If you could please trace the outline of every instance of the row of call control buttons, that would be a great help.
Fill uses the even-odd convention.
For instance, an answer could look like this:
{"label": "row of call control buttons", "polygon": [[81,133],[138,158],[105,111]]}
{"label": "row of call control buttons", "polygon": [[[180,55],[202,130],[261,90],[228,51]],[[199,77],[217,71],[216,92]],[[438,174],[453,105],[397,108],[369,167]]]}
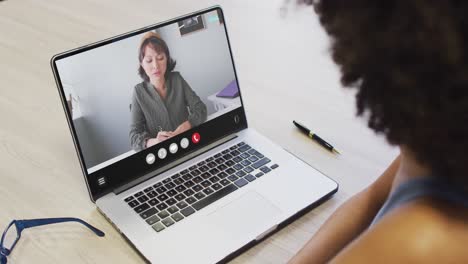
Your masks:
{"label": "row of call control buttons", "polygon": [[[161,160],[166,158],[168,153],[166,149],[164,148],[160,148],[157,153],[159,159],[161,159]],[[176,142],[169,145],[169,152],[172,154],[176,154],[179,149],[179,147]],[[153,164],[156,160],[156,158],[154,154],[153,153],[149,153],[146,157],[146,161],[149,165]],[[189,144],[189,140],[186,138],[182,138],[180,142],[180,146],[183,150],[184,149],[188,148]],[[192,136],[192,142],[197,145],[200,141],[200,137],[199,133],[194,133]]]}

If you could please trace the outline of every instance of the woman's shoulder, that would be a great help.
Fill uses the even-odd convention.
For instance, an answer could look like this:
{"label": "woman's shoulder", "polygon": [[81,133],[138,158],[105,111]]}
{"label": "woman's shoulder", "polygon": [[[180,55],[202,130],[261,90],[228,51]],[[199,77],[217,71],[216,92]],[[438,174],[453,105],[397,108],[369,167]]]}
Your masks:
{"label": "woman's shoulder", "polygon": [[464,232],[465,241],[468,242],[468,208],[464,206],[448,202],[439,199],[427,197],[419,199],[408,203],[396,209],[386,217],[382,217],[383,226],[391,230],[390,224],[396,224],[393,228],[404,229],[411,237],[416,239],[422,235],[431,233],[427,238],[437,238],[430,242],[438,242],[456,237],[459,233],[452,233],[448,230],[458,229],[460,232]]}
{"label": "woman's shoulder", "polygon": [[453,258],[457,263],[462,259],[468,260],[468,253],[464,247],[468,242],[468,208],[454,205],[428,198],[423,198],[406,204],[391,211],[378,222],[363,233],[337,256],[337,262],[351,260],[361,261],[373,259],[385,259],[389,262],[425,262],[434,263],[451,262],[447,257]]}
{"label": "woman's shoulder", "polygon": [[143,93],[143,91],[147,90],[148,85],[147,84],[145,81],[143,81],[139,83],[134,86],[134,91],[133,89],[134,95],[135,95]]}
{"label": "woman's shoulder", "polygon": [[134,91],[141,90],[145,89],[146,85],[144,81],[143,81],[139,83],[134,86]]}
{"label": "woman's shoulder", "polygon": [[180,72],[176,71],[171,71],[167,77],[167,82],[165,83],[172,87],[186,87],[187,85],[187,83],[183,77]]}
{"label": "woman's shoulder", "polygon": [[183,78],[179,71],[171,71],[168,75],[167,79],[169,79],[173,81],[175,81],[183,79]]}
{"label": "woman's shoulder", "polygon": [[[382,235],[384,241],[392,241],[397,248],[408,254],[412,258],[427,262],[433,262],[439,257],[445,258],[450,255],[456,259],[465,258],[468,260],[468,253],[464,247],[468,242],[468,208],[463,206],[432,198],[422,198],[409,203],[396,209],[386,217],[382,218],[380,227],[376,228],[376,235]],[[452,262],[445,259],[439,259],[438,263],[447,262]]]}
{"label": "woman's shoulder", "polygon": [[141,100],[141,98],[146,97],[147,97],[148,92],[147,89],[147,85],[144,81],[140,83],[139,83],[134,86],[133,93],[132,98],[133,96],[133,100]]}

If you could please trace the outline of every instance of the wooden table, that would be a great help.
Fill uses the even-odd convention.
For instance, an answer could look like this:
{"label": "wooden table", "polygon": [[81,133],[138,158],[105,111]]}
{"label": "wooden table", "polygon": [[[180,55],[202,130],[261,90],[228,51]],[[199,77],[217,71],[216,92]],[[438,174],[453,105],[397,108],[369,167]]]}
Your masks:
{"label": "wooden table", "polygon": [[[11,263],[144,263],[142,259],[98,212],[89,198],[48,61],[54,54],[216,4],[220,4],[224,10],[250,125],[340,183],[340,189],[333,198],[234,260],[233,263],[284,263],[300,249],[338,205],[375,179],[398,153],[397,149],[388,146],[384,139],[367,128],[365,120],[355,117],[354,91],[340,88],[338,68],[332,63],[328,53],[328,40],[311,8],[291,8],[286,17],[279,16],[283,0],[239,0],[235,1],[189,0],[155,0],[151,1],[109,0],[92,1],[36,0],[8,0],[0,2],[0,111],[1,115],[0,136],[0,195],[1,203],[0,226],[3,230],[12,219],[70,216],[80,217],[102,229],[107,235],[101,239],[77,224],[64,224],[27,230],[9,259]],[[343,153],[340,157],[332,155],[297,131],[292,124],[293,118],[301,121],[332,143]]]}

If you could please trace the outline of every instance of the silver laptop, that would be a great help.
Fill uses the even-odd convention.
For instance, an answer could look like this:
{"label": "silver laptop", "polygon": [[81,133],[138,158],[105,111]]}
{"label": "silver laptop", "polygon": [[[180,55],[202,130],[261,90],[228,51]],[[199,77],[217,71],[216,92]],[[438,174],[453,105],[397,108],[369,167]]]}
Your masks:
{"label": "silver laptop", "polygon": [[216,6],[56,55],[50,60],[90,197],[100,211],[146,260],[155,263],[207,263],[226,262],[302,215],[328,198],[338,190],[338,184],[322,174],[248,126],[222,9]]}

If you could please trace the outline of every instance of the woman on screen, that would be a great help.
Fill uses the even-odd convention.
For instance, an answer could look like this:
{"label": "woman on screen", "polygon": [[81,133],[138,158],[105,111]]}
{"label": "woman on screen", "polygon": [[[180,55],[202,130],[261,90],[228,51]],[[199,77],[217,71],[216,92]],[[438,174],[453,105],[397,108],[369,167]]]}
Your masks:
{"label": "woman on screen", "polygon": [[207,120],[207,110],[206,106],[183,78],[179,72],[173,71],[175,67],[176,63],[171,57],[166,43],[159,35],[153,32],[149,32],[144,35],[139,48],[139,60],[140,64],[138,72],[143,81],[135,86],[133,94],[131,109],[131,119],[130,137],[132,148],[137,151],[150,147],[202,123]]}

